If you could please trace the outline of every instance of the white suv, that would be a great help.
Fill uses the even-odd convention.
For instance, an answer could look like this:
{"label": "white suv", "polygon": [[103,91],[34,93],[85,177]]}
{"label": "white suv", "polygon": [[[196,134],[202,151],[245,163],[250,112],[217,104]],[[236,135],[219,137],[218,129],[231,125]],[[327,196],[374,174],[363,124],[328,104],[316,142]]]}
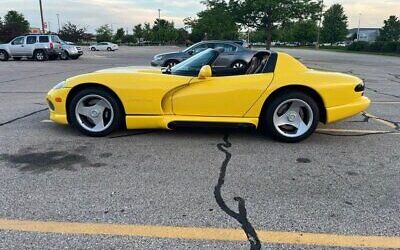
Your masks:
{"label": "white suv", "polygon": [[24,57],[32,58],[38,61],[45,61],[51,59],[56,59],[61,54],[62,50],[61,45],[61,41],[58,36],[54,35],[43,35],[33,34],[31,35],[19,36],[14,39],[9,43],[0,45],[0,61],[6,61],[11,57],[15,60],[19,60]]}

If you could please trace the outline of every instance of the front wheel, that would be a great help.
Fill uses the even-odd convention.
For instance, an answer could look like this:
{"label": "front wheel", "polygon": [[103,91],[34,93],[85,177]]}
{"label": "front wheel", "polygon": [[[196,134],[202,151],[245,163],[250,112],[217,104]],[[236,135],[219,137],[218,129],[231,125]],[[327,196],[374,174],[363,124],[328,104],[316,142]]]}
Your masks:
{"label": "front wheel", "polygon": [[298,91],[290,91],[274,98],[267,106],[262,117],[262,130],[270,135],[275,139],[279,141],[291,143],[299,142],[307,138],[316,130],[319,120],[319,109],[315,100],[305,93]]}
{"label": "front wheel", "polygon": [[35,51],[34,55],[34,59],[38,61],[47,61],[48,59],[48,55],[42,50],[38,50],[36,51]]}
{"label": "front wheel", "polygon": [[109,134],[121,127],[122,117],[123,113],[115,97],[107,91],[101,89],[89,88],[81,91],[74,96],[69,107],[69,118],[72,125],[85,135],[96,137],[101,137]]}
{"label": "front wheel", "polygon": [[96,51],[96,49],[97,48],[93,47],[92,46],[91,51]]}
{"label": "front wheel", "polygon": [[231,66],[231,68],[238,69],[246,69],[247,67],[247,63],[246,63],[242,61],[238,61],[234,62]]}
{"label": "front wheel", "polygon": [[109,47],[108,46],[107,51],[111,51],[113,50]]}
{"label": "front wheel", "polygon": [[60,55],[60,59],[63,60],[68,60],[69,59],[69,55],[67,51],[63,50]]}

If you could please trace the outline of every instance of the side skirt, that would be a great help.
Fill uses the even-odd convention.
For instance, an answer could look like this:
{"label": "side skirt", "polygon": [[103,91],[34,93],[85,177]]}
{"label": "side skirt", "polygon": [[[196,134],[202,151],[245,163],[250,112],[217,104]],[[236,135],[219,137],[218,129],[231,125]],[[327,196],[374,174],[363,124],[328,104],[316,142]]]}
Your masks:
{"label": "side skirt", "polygon": [[180,127],[222,127],[236,127],[257,128],[259,119],[257,118],[248,118],[226,117],[215,117],[193,116],[176,116],[172,115],[162,116],[156,116],[126,116],[126,125],[127,129],[172,129]]}

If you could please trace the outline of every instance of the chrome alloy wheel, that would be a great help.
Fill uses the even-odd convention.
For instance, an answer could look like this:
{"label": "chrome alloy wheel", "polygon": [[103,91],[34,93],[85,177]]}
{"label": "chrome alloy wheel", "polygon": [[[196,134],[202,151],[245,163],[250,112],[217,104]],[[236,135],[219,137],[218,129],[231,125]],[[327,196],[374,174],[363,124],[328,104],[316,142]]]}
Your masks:
{"label": "chrome alloy wheel", "polygon": [[105,130],[110,127],[113,121],[114,117],[114,111],[112,106],[108,100],[101,96],[92,94],[94,95],[87,95],[81,98],[78,102],[75,109],[75,115],[77,120],[82,127],[86,130],[92,132],[101,132]]}
{"label": "chrome alloy wheel", "polygon": [[242,62],[235,62],[232,66],[232,68],[237,69],[241,69],[246,67],[244,63]]}
{"label": "chrome alloy wheel", "polygon": [[308,132],[311,127],[313,123],[313,113],[312,109],[309,104],[304,101],[300,99],[290,99],[283,102],[275,109],[273,117],[273,123],[276,129],[281,135],[292,138],[301,136]]}

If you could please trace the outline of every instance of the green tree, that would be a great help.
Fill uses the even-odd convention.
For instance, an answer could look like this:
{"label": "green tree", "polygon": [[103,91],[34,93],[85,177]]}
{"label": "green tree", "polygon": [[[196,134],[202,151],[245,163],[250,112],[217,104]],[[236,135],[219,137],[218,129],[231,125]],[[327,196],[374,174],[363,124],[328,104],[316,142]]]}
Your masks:
{"label": "green tree", "polygon": [[323,27],[321,32],[322,40],[328,43],[333,43],[343,41],[345,40],[347,33],[347,21],[348,19],[345,13],[342,5],[338,4],[333,4],[324,14]]}
{"label": "green tree", "polygon": [[146,41],[151,41],[153,39],[152,30],[150,23],[144,23],[143,33],[143,37],[142,38]]}
{"label": "green tree", "polygon": [[4,26],[1,16],[0,18],[0,43],[4,42],[3,41],[2,39],[4,38],[2,36],[3,32]]}
{"label": "green tree", "polygon": [[178,36],[178,31],[174,28],[174,23],[163,19],[157,19],[154,23],[152,30],[153,34],[153,41],[164,44],[167,43],[173,43],[177,40]]}
{"label": "green tree", "polygon": [[136,40],[140,41],[140,39],[142,39],[144,34],[143,27],[142,29],[142,24],[137,24],[139,25],[134,26],[133,31],[134,36],[136,39]]}
{"label": "green tree", "polygon": [[316,41],[317,33],[317,25],[316,21],[312,20],[300,20],[293,25],[292,31],[294,42],[299,42],[302,44],[312,43]]}
{"label": "green tree", "polygon": [[321,1],[317,0],[230,0],[229,7],[231,11],[231,15],[235,16],[236,22],[240,23],[242,26],[254,28],[257,30],[265,29],[265,40],[267,49],[270,48],[274,33],[279,26],[291,21],[298,20],[305,20],[310,18],[316,20],[321,8]]}
{"label": "green tree", "polygon": [[15,37],[29,32],[30,25],[23,15],[23,14],[19,13],[16,11],[9,11],[4,17],[3,26],[0,32],[0,40],[7,41],[11,40]]}
{"label": "green tree", "polygon": [[390,16],[389,19],[385,20],[384,22],[384,26],[381,31],[379,38],[380,41],[399,41],[400,39],[400,20],[395,16]]}
{"label": "green tree", "polygon": [[61,30],[60,31],[59,35],[62,40],[76,43],[81,41],[84,39],[84,35],[86,31],[86,29],[84,28],[80,28],[76,25],[69,22],[67,22],[67,23],[63,25]]}
{"label": "green tree", "polygon": [[112,30],[109,25],[102,25],[104,26],[100,26],[97,30],[96,28],[96,38],[97,42],[102,42],[111,41],[113,33]]}
{"label": "green tree", "polygon": [[239,35],[238,28],[233,17],[228,4],[223,0],[207,0],[205,1],[201,2],[207,6],[207,9],[198,13],[198,19],[186,18],[184,21],[186,27],[191,28],[192,32],[190,39],[195,42],[205,39],[225,39],[232,40],[237,39]]}
{"label": "green tree", "polygon": [[116,33],[113,38],[113,41],[119,43],[121,43],[125,35],[125,32],[123,28],[118,28],[120,29],[117,29]]}

